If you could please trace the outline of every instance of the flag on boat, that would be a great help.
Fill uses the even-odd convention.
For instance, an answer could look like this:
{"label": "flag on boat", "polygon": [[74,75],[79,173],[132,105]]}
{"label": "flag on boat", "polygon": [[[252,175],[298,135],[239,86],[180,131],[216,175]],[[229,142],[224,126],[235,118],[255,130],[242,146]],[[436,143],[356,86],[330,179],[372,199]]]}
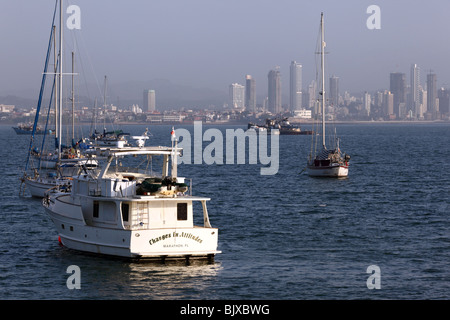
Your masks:
{"label": "flag on boat", "polygon": [[176,139],[176,137],[174,127],[172,127],[171,136],[172,141],[175,141]]}

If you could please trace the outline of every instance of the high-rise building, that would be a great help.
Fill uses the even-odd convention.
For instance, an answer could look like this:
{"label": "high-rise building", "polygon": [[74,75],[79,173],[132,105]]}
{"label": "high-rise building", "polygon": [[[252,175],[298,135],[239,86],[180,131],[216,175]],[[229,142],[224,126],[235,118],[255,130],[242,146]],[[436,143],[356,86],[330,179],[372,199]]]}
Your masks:
{"label": "high-rise building", "polygon": [[275,114],[282,112],[281,95],[281,76],[280,72],[277,67],[275,70],[271,70],[268,75],[268,111],[269,111]]}
{"label": "high-rise building", "polygon": [[229,86],[229,92],[230,104],[232,108],[240,109],[244,109],[245,90],[245,86],[241,85],[237,83],[234,83]]}
{"label": "high-rise building", "polygon": [[302,109],[302,65],[296,62],[297,61],[292,61],[290,67],[290,109],[293,111]]}
{"label": "high-rise building", "polygon": [[367,92],[365,92],[364,95],[364,105],[365,115],[368,116],[370,115],[371,109],[371,103],[372,103],[371,99],[371,95]]}
{"label": "high-rise building", "polygon": [[394,114],[395,114],[397,118],[399,118],[403,115],[400,114],[400,104],[402,103],[406,103],[406,77],[404,73],[395,72],[390,74],[390,91],[393,95],[393,102]]}
{"label": "high-rise building", "polygon": [[419,97],[420,75],[420,68],[416,65],[418,64],[413,64],[411,65],[410,76],[410,102],[409,109],[413,111],[413,113],[416,118],[420,118],[421,109],[420,104]]}
{"label": "high-rise building", "polygon": [[332,76],[330,79],[329,94],[329,104],[335,107],[337,107],[339,103],[339,78],[335,76]]}
{"label": "high-rise building", "polygon": [[155,90],[144,90],[143,99],[143,109],[142,107],[143,112],[154,112],[156,109],[156,105]]}
{"label": "high-rise building", "polygon": [[423,118],[425,113],[427,112],[427,91],[421,86],[419,86],[419,97],[420,109],[420,113],[419,118]]}
{"label": "high-rise building", "polygon": [[438,91],[439,107],[439,111],[441,115],[445,115],[448,116],[450,109],[450,89],[440,88]]}
{"label": "high-rise building", "polygon": [[427,76],[427,112],[430,113],[433,118],[437,118],[438,109],[437,104],[437,78],[436,74],[430,72]]}
{"label": "high-rise building", "polygon": [[245,106],[249,112],[256,112],[256,87],[255,80],[251,75],[247,75],[246,77],[245,94]]}
{"label": "high-rise building", "polygon": [[308,96],[309,94],[308,107],[311,109],[315,109],[315,107],[317,99],[317,95],[316,91],[317,87],[315,79],[314,81],[313,79],[308,87]]}
{"label": "high-rise building", "polygon": [[383,101],[383,105],[384,113],[385,114],[387,119],[394,118],[395,118],[394,111],[394,98],[393,94],[389,91],[386,90],[384,93]]}

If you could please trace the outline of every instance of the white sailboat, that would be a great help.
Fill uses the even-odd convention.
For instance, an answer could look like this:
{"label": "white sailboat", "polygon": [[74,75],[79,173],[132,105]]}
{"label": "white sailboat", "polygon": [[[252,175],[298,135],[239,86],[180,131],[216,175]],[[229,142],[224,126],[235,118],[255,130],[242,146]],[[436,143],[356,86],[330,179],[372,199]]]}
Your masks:
{"label": "white sailboat", "polygon": [[[55,152],[44,154],[43,150],[39,152],[31,148],[34,141],[34,137],[32,134],[30,147],[29,158],[36,164],[31,174],[27,171],[28,162],[23,176],[21,180],[29,191],[32,197],[44,197],[48,190],[59,186],[64,188],[71,184],[71,176],[82,170],[92,169],[97,167],[97,160],[91,156],[85,155],[75,148],[67,148],[63,151],[62,140],[62,112],[63,96],[62,92],[63,80],[63,18],[62,0],[59,1],[60,11],[59,42],[59,58],[57,57],[56,38],[55,26],[53,26],[48,50],[45,71],[47,68],[49,55],[51,48],[52,39],[54,43],[55,66],[54,75],[58,77],[58,84],[54,80],[55,98],[55,119],[57,146]],[[74,64],[74,56],[72,52],[72,143],[74,139],[74,117],[73,113],[74,105],[74,90],[73,86]],[[42,98],[44,79],[41,88],[40,100]],[[54,22],[57,6],[55,3]],[[37,124],[37,117],[35,121],[35,127]],[[46,73],[44,70],[44,78]]]}
{"label": "white sailboat", "polygon": [[[348,177],[350,155],[343,155],[339,146],[339,139],[337,139],[335,145],[332,149],[328,149],[326,145],[326,125],[325,104],[326,100],[325,95],[325,65],[324,56],[325,52],[324,27],[323,12],[321,15],[320,27],[321,39],[320,51],[321,59],[321,90],[319,94],[321,104],[322,120],[322,130],[321,134],[322,138],[322,148],[318,153],[315,149],[316,143],[313,142],[311,148],[311,152],[308,158],[306,169],[306,173],[310,176],[319,177]],[[313,140],[318,138],[317,134],[313,139]]]}
{"label": "white sailboat", "polygon": [[[108,157],[98,174],[91,172],[73,177],[71,192],[53,192],[43,199],[43,206],[53,221],[58,233],[61,244],[71,249],[86,252],[135,259],[155,259],[159,260],[200,258],[212,260],[218,252],[218,229],[211,226],[206,205],[209,198],[197,197],[188,194],[189,187],[184,183],[185,179],[177,176],[177,158],[181,151],[176,145],[171,147],[151,147],[95,148],[98,155]],[[194,225],[194,202],[200,202],[203,213],[203,225]],[[140,162],[145,168],[121,166],[131,160],[140,161],[135,157],[144,157],[144,161]],[[154,174],[151,164],[156,157],[162,158],[162,170]]]}

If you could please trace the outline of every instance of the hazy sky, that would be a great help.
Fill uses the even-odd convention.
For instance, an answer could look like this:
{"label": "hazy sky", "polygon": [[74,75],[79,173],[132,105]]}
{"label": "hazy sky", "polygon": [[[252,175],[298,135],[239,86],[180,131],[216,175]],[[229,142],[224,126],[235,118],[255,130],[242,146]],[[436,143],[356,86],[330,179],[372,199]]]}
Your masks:
{"label": "hazy sky", "polygon": [[[302,63],[304,88],[314,79],[316,70],[315,53],[321,12],[324,12],[327,49],[327,76],[335,75],[340,78],[340,90],[354,92],[389,88],[389,72],[406,72],[408,84],[410,63],[417,63],[421,69],[421,80],[423,84],[430,69],[437,73],[438,86],[450,87],[450,48],[449,33],[450,0],[407,0],[325,0],[321,1],[303,0],[116,0],[64,0],[65,5],[75,4],[81,8],[81,30],[66,31],[67,46],[77,43],[77,53],[82,59],[83,74],[81,80],[102,85],[105,74],[112,83],[136,80],[167,79],[175,83],[228,91],[228,84],[236,82],[244,84],[245,74],[252,74],[256,80],[258,94],[267,94],[267,74],[275,65],[280,67],[283,87],[287,90],[289,79],[289,65],[292,60]],[[39,89],[55,0],[0,0],[0,96],[26,90],[36,95]],[[381,30],[370,30],[365,26],[370,14],[366,13],[367,7],[374,4],[381,8]]]}

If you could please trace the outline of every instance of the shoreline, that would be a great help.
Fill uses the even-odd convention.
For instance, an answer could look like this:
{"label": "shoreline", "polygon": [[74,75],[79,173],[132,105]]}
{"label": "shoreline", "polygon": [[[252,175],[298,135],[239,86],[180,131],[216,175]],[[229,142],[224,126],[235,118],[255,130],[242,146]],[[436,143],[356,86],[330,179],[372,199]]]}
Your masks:
{"label": "shoreline", "polygon": [[[437,124],[450,124],[450,120],[422,120],[418,121],[402,120],[383,120],[377,121],[355,120],[343,120],[339,121],[330,121],[326,123],[331,124],[359,124],[363,125],[372,124],[409,124],[414,125]],[[129,125],[156,126],[173,125],[171,126],[180,125],[192,125],[195,123],[192,121],[188,122],[175,122],[157,123],[135,122],[115,122],[108,125]],[[218,125],[247,126],[249,122],[235,122],[231,121],[229,122],[202,122],[202,125]],[[289,121],[295,125],[314,125],[318,123],[312,121],[304,120],[302,121]],[[0,123],[0,127],[10,126],[12,127],[17,126],[17,123]],[[78,123],[78,125],[90,125],[90,123]]]}

